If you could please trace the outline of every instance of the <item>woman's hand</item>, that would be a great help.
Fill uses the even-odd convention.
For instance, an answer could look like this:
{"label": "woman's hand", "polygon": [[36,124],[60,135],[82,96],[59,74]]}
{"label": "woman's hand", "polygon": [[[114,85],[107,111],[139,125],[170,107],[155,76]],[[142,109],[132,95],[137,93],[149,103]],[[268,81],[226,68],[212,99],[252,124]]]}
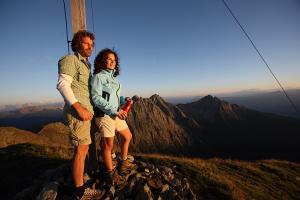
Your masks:
{"label": "woman's hand", "polygon": [[118,117],[122,120],[125,120],[127,116],[127,112],[121,109],[120,109],[117,116]]}

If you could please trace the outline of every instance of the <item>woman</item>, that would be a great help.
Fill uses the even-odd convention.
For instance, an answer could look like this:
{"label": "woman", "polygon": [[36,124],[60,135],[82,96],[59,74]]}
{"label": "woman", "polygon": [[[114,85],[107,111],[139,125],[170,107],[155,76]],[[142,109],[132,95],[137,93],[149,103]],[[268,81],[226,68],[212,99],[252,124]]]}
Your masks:
{"label": "woman", "polygon": [[99,52],[94,61],[94,75],[91,81],[91,95],[95,108],[96,124],[102,137],[101,141],[103,161],[106,169],[104,174],[106,181],[112,184],[113,166],[111,153],[113,148],[115,133],[116,132],[121,135],[121,149],[120,160],[118,168],[121,174],[127,172],[136,166],[127,160],[128,149],[132,136],[125,119],[128,113],[120,108],[120,95],[121,85],[117,78],[119,74],[119,59],[116,52],[107,48]]}

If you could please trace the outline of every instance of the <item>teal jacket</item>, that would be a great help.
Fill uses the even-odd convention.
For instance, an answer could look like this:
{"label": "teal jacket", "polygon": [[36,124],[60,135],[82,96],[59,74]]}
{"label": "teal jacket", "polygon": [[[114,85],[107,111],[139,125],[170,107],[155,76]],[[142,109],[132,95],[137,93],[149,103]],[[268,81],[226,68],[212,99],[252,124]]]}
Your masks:
{"label": "teal jacket", "polygon": [[117,78],[115,77],[114,76],[114,70],[106,69],[101,71],[97,74],[92,77],[91,82],[91,97],[95,107],[95,109],[99,109],[107,115],[111,116],[115,116],[118,114],[118,110],[120,105],[120,97],[121,85]]}

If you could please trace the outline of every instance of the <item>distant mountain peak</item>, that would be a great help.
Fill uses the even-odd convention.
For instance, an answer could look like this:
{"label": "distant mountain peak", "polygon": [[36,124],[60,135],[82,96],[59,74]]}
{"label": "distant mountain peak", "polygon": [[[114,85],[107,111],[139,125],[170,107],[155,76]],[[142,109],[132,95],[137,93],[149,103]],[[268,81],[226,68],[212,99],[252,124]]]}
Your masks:
{"label": "distant mountain peak", "polygon": [[199,100],[200,102],[205,103],[220,105],[220,104],[224,103],[226,102],[224,102],[218,98],[216,97],[211,96],[213,95],[208,95]]}
{"label": "distant mountain peak", "polygon": [[165,102],[163,98],[157,94],[155,94],[151,96],[150,99],[154,102]]}
{"label": "distant mountain peak", "polygon": [[157,94],[154,94],[150,96],[150,99],[161,98],[163,97],[161,97]]}
{"label": "distant mountain peak", "polygon": [[213,123],[217,120],[221,119],[227,121],[227,119],[238,119],[240,115],[239,114],[241,110],[243,107],[238,106],[234,104],[231,104],[218,98],[211,95],[208,95],[195,102],[187,104],[182,104],[178,106],[191,117],[194,118],[198,119],[198,122],[202,120],[209,121],[207,122]]}

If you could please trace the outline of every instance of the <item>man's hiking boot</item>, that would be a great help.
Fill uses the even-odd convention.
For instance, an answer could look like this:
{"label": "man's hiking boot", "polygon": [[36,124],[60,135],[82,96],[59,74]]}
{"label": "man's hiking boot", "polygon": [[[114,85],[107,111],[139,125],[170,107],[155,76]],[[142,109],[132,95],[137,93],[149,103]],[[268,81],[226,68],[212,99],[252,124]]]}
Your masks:
{"label": "man's hiking boot", "polygon": [[136,168],[136,165],[129,161],[129,159],[124,160],[120,159],[118,166],[118,169],[121,175],[128,173],[132,170]]}
{"label": "man's hiking boot", "polygon": [[75,193],[73,193],[73,195],[74,199],[79,200],[88,200],[97,199],[101,199],[101,198],[104,194],[104,192],[100,190],[88,188],[89,187],[85,188],[82,196],[81,197],[79,196]]}

